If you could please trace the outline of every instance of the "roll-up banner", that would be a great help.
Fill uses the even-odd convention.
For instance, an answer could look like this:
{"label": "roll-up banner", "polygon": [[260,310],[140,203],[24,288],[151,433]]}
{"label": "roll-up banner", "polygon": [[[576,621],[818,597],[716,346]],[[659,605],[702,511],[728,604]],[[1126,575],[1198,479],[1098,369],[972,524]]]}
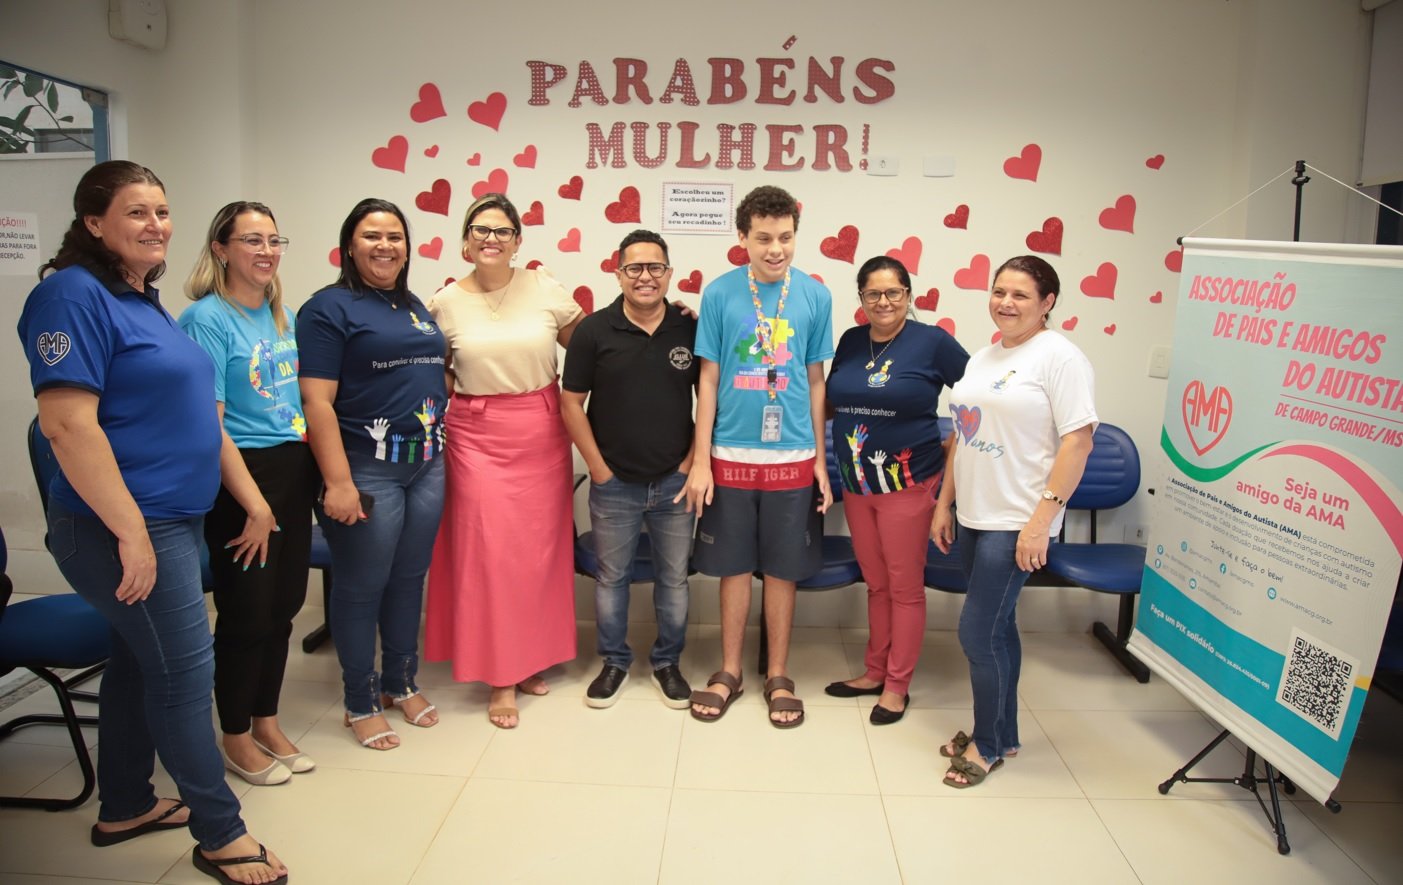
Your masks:
{"label": "roll-up banner", "polygon": [[1156,487],[1139,613],[1129,645],[1154,671],[1322,803],[1338,783],[1363,707],[1398,582],[1403,534],[1403,251],[1395,247],[1191,239],[1185,245]]}

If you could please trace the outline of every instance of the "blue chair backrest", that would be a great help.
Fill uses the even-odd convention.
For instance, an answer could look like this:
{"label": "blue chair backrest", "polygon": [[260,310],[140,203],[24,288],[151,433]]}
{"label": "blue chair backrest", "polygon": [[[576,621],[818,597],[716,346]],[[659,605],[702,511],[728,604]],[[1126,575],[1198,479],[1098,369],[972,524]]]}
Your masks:
{"label": "blue chair backrest", "polygon": [[1141,477],[1140,459],[1135,445],[1127,433],[1115,425],[1100,423],[1094,435],[1094,446],[1080,483],[1068,502],[1069,509],[1098,510],[1119,507],[1130,501],[1138,491]]}
{"label": "blue chair backrest", "polygon": [[54,479],[61,471],[49,440],[42,433],[36,416],[29,425],[28,446],[31,465],[40,496],[43,510],[47,513],[50,488]]}
{"label": "blue chair backrest", "polygon": [[833,442],[833,423],[832,419],[825,421],[826,453],[826,467],[830,481],[830,487],[835,504],[841,501],[844,493],[843,483]]}

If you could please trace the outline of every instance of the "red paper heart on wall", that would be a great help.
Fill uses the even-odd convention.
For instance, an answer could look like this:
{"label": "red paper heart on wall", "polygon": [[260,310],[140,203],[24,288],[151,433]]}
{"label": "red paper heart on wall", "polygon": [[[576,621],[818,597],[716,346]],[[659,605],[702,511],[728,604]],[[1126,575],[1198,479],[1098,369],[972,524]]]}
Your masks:
{"label": "red paper heart on wall", "polygon": [[918,296],[914,301],[916,308],[924,310],[935,311],[938,306],[940,294],[938,288],[931,287],[925,295]]}
{"label": "red paper heart on wall", "polygon": [[944,227],[955,229],[967,229],[969,214],[969,206],[965,204],[961,204],[956,207],[954,212],[946,215],[944,219]]}
{"label": "red paper heart on wall", "polygon": [[855,310],[854,317],[855,322],[860,326],[870,325],[870,322],[865,311],[861,306]]}
{"label": "red paper heart on wall", "polygon": [[426,122],[446,115],[438,87],[432,83],[424,83],[419,90],[419,99],[410,107],[410,118],[416,122]]}
{"label": "red paper heart on wall", "polygon": [[1104,327],[1103,330],[1107,335],[1114,335],[1116,331],[1117,327],[1115,322]]}
{"label": "red paper heart on wall", "polygon": [[446,288],[452,285],[456,282],[455,278],[451,277],[447,277],[444,281],[442,288]]}
{"label": "red paper heart on wall", "polygon": [[505,194],[508,187],[509,178],[507,172],[500,168],[494,168],[485,180],[480,180],[473,185],[472,192],[474,199],[479,198],[485,194],[492,193]]}
{"label": "red paper heart on wall", "polygon": [[476,152],[466,160],[467,165],[472,166],[478,166],[481,161],[481,156],[480,152]]}
{"label": "red paper heart on wall", "polygon": [[328,255],[329,264],[334,267],[339,268],[341,267],[341,256],[339,248],[333,246]]}
{"label": "red paper heart on wall", "polygon": [[592,291],[588,286],[578,286],[573,293],[573,297],[577,304],[579,304],[586,314],[592,314],[594,307],[594,299]]}
{"label": "red paper heart on wall", "polygon": [[944,317],[936,321],[936,326],[945,330],[949,335],[954,336],[956,333],[956,325],[954,320],[948,317]]}
{"label": "red paper heart on wall", "polygon": [[1118,277],[1118,268],[1110,262],[1103,262],[1099,266],[1095,274],[1082,278],[1080,290],[1089,297],[1115,299],[1115,288]]}
{"label": "red paper heart on wall", "polygon": [[1054,216],[1045,220],[1041,230],[1029,232],[1025,241],[1031,251],[1048,254],[1061,255],[1064,227],[1062,220]]}
{"label": "red paper heart on wall", "polygon": [[533,270],[542,266],[542,262],[538,260],[534,259],[528,262],[525,266],[527,270]]}
{"label": "red paper heart on wall", "polygon": [[742,246],[738,244],[733,246],[728,250],[727,257],[728,262],[736,267],[745,266],[749,261],[748,251]]}
{"label": "red paper heart on wall", "polygon": [[817,273],[813,273],[809,276],[814,280],[822,284],[824,281],[823,277]]}
{"label": "red paper heart on wall", "polygon": [[571,227],[564,238],[558,240],[558,249],[563,252],[578,252],[580,249],[580,229]]}
{"label": "red paper heart on wall", "polygon": [[636,187],[626,186],[619,193],[619,200],[608,204],[604,212],[606,219],[614,223],[638,223],[640,219],[640,194]]}
{"label": "red paper heart on wall", "polygon": [[838,231],[837,235],[823,238],[820,245],[820,251],[824,256],[849,263],[853,262],[859,238],[859,231],[855,226],[845,225]]}
{"label": "red paper heart on wall", "polygon": [[695,294],[700,293],[703,279],[702,273],[698,270],[694,270],[685,278],[679,280],[677,286],[680,291]]}
{"label": "red paper heart on wall", "polygon": [[995,344],[999,342],[1002,336],[1000,331],[995,331],[992,335],[990,339],[990,344]]}
{"label": "red paper heart on wall", "polygon": [[439,146],[435,144],[424,150],[424,156],[430,158],[435,158],[439,152]]}
{"label": "red paper heart on wall", "polygon": [[1145,160],[1145,165],[1149,168],[1155,170],[1159,170],[1162,166],[1165,160],[1164,154],[1157,154]]}
{"label": "red paper heart on wall", "polygon": [[615,249],[609,257],[600,262],[600,267],[601,271],[607,273],[615,273],[618,267],[619,251]]}
{"label": "red paper heart on wall", "polygon": [[914,274],[919,273],[918,268],[923,249],[922,241],[916,236],[906,237],[901,247],[889,250],[886,255],[899,261],[906,267],[909,273]]}
{"label": "red paper heart on wall", "polygon": [[543,204],[539,201],[533,201],[527,211],[521,215],[522,226],[536,226],[544,223],[544,213]]}
{"label": "red paper heart on wall", "polygon": [[448,215],[451,193],[451,187],[447,179],[436,179],[428,191],[421,192],[416,196],[415,204],[422,211],[435,214]]}
{"label": "red paper heart on wall", "polygon": [[493,92],[483,101],[476,101],[470,104],[468,111],[468,117],[473,121],[492,129],[497,130],[507,106],[507,100],[504,94],[497,92]]}
{"label": "red paper heart on wall", "polygon": [[1076,327],[1078,323],[1078,318],[1074,315],[1061,323],[1061,328],[1066,331],[1073,331]]}
{"label": "red paper heart on wall", "polygon": [[569,181],[558,188],[558,193],[561,198],[572,200],[579,200],[581,196],[583,184],[583,179],[577,175],[571,177]]}
{"label": "red paper heart on wall", "polygon": [[514,156],[513,162],[517,167],[526,168],[534,168],[537,160],[537,150],[535,146],[528,144],[522,151]]}
{"label": "red paper heart on wall", "polygon": [[957,288],[971,290],[986,290],[989,286],[990,260],[986,254],[976,254],[972,258],[968,266],[957,271],[954,275],[954,284]]}
{"label": "red paper heart on wall", "polygon": [[439,260],[443,244],[442,238],[437,236],[428,242],[420,244],[417,250],[420,256],[432,260]]}
{"label": "red paper heart on wall", "polygon": [[386,146],[375,149],[372,153],[372,163],[377,167],[393,171],[404,172],[408,148],[408,140],[403,136],[397,135],[390,138]]}
{"label": "red paper heart on wall", "polygon": [[1133,233],[1134,221],[1136,210],[1136,202],[1133,196],[1129,195],[1120,196],[1113,206],[1102,210],[1099,216],[1099,222],[1102,227],[1108,230],[1115,230]]}
{"label": "red paper heart on wall", "polygon": [[1172,272],[1176,273],[1180,273],[1182,268],[1183,254],[1183,249],[1181,247],[1166,254],[1164,261],[1166,268]]}
{"label": "red paper heart on wall", "polygon": [[1039,172],[1042,155],[1041,147],[1033,142],[1024,147],[1019,155],[1005,160],[1003,167],[1005,174],[1012,178],[1036,181]]}
{"label": "red paper heart on wall", "polygon": [[1151,303],[1157,304],[1162,302],[1163,298],[1163,291],[1157,291],[1149,297],[1150,304]]}

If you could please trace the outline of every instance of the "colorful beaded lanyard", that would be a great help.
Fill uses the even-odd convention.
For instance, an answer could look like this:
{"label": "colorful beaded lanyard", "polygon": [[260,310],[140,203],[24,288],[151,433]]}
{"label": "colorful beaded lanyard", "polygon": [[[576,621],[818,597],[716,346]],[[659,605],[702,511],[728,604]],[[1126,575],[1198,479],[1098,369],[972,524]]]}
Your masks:
{"label": "colorful beaded lanyard", "polygon": [[782,315],[790,286],[790,269],[786,268],[773,327],[764,315],[754,274],[753,267],[747,267],[748,283],[757,318],[756,335],[762,351],[762,361],[767,367],[766,377],[770,402],[776,400],[777,371],[776,348],[774,340],[774,330]]}

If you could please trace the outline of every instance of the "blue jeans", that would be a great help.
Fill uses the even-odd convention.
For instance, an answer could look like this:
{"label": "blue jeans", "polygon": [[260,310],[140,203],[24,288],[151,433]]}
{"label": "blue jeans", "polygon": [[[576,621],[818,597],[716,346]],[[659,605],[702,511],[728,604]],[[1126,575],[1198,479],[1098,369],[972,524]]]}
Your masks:
{"label": "blue jeans", "polygon": [[212,639],[202,590],[198,549],[203,519],[147,520],[147,529],[157,560],[156,584],[147,598],[130,606],[114,596],[123,574],[115,537],[97,517],[73,512],[51,499],[48,514],[51,551],[64,578],[111,625],[111,653],[100,685],[98,771],[101,822],[120,822],[148,813],[158,801],[151,782],[156,754],[178,788],[180,798],[190,809],[189,829],[204,850],[220,849],[246,833],[238,801],[224,781],[224,769],[211,718],[213,679]]}
{"label": "blue jeans", "polygon": [[973,695],[974,724],[972,738],[983,758],[991,763],[1019,746],[1017,723],[1017,687],[1021,669],[1021,646],[1016,623],[1016,605],[1020,592],[1030,573],[1018,569],[1014,556],[1018,532],[978,530],[960,526],[961,563],[968,579],[968,591],[959,624],[959,638],[969,663]]}
{"label": "blue jeans", "polygon": [[[381,712],[381,691],[401,700],[417,692],[418,640],[424,585],[444,502],[443,458],[413,463],[396,463],[349,455],[352,479],[360,492],[375,499],[367,520],[348,526],[326,518],[318,505],[318,517],[332,557],[334,580],[328,617],[342,672],[345,708],[353,718]],[[381,672],[374,670],[374,657],[377,627],[382,651]]]}
{"label": "blue jeans", "polygon": [[677,664],[684,645],[688,614],[688,568],[695,517],[685,509],[685,502],[673,503],[685,484],[686,475],[675,473],[653,483],[628,483],[615,476],[602,485],[590,485],[589,507],[598,563],[598,576],[595,595],[599,653],[607,664],[627,670],[634,658],[626,639],[632,567],[642,528],[646,523],[655,574],[654,597],[658,634],[649,656],[654,669]]}

